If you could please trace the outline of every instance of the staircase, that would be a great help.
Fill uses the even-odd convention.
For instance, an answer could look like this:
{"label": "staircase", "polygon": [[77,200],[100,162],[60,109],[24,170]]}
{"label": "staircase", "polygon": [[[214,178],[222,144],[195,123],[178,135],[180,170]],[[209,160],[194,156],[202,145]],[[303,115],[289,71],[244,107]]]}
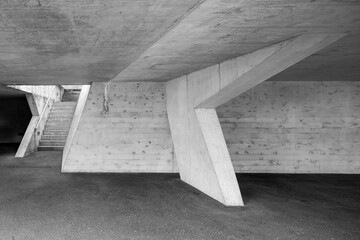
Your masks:
{"label": "staircase", "polygon": [[73,117],[77,102],[80,92],[81,91],[77,89],[71,90],[66,89],[63,94],[62,102],[58,102],[54,103],[49,115],[38,147],[38,151],[63,151],[67,137]]}

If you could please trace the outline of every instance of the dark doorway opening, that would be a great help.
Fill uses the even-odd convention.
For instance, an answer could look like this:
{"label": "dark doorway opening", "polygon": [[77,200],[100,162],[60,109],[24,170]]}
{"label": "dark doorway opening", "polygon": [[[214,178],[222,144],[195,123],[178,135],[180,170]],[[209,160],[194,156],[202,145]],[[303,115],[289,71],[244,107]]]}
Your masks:
{"label": "dark doorway opening", "polygon": [[0,96],[0,155],[15,155],[17,149],[20,144],[23,137],[25,133],[32,116],[25,94],[16,97],[6,96]]}

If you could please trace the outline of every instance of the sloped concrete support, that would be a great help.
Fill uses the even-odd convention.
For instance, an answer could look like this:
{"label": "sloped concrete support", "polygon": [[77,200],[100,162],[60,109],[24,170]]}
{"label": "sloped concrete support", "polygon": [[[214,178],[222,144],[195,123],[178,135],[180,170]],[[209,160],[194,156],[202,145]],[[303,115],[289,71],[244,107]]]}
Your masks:
{"label": "sloped concrete support", "polygon": [[188,86],[188,80],[186,76],[165,83],[166,87],[167,110],[174,147],[176,157],[180,174],[182,180],[222,203],[228,206],[241,206],[243,203],[239,188],[230,158],[216,113],[214,109],[199,110],[195,111],[194,107],[198,102],[197,95],[198,89],[193,85]]}
{"label": "sloped concrete support", "polygon": [[216,112],[215,108],[219,106],[289,67],[343,37],[343,34],[322,34],[318,35],[303,35],[254,52],[195,72],[170,81],[166,83],[167,112],[173,141],[181,178],[185,182],[191,185],[222,203],[228,206],[242,206],[243,202],[230,157]]}
{"label": "sloped concrete support", "polygon": [[225,205],[232,206],[243,205],[243,203],[240,191],[235,174],[234,175],[234,170],[221,127],[217,114],[215,109],[195,109],[195,111],[210,158],[210,159],[218,180],[220,188],[221,188]]}
{"label": "sloped concrete support", "polygon": [[71,124],[70,128],[64,148],[63,152],[62,161],[62,169],[64,168],[65,162],[69,153],[71,145],[72,145],[79,123],[85,107],[86,101],[88,97],[90,91],[91,85],[83,85],[80,94]]}

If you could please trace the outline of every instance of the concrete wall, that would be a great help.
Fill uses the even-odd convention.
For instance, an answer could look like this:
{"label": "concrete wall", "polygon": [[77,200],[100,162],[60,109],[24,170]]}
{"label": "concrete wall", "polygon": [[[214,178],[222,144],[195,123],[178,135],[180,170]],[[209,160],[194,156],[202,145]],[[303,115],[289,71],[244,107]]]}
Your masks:
{"label": "concrete wall", "polygon": [[172,172],[174,168],[173,152],[173,148],[166,111],[165,88],[165,83],[149,83],[110,83],[107,85],[103,83],[93,83],[76,131],[67,155],[63,161],[62,172]]}
{"label": "concrete wall", "polygon": [[[360,173],[360,144],[360,83],[354,82],[265,82],[218,108],[217,111],[234,167],[236,172],[302,173]],[[165,89],[163,83],[109,83],[107,90],[108,99],[105,95],[105,83],[93,83],[87,101],[67,157],[64,161],[63,172],[177,172],[177,167],[174,160],[172,143],[165,106]]]}
{"label": "concrete wall", "polygon": [[22,139],[30,120],[32,115],[25,96],[18,98],[4,98],[0,99],[0,143],[20,143]]}
{"label": "concrete wall", "polygon": [[265,82],[248,91],[217,109],[218,114],[235,170],[239,172],[299,173],[360,173],[360,83],[356,82]]}

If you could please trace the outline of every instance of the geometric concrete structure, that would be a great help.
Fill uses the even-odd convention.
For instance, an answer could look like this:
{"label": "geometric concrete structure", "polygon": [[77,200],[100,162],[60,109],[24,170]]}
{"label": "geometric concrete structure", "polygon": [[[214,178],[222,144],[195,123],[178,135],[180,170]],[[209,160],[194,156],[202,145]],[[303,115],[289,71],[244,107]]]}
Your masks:
{"label": "geometric concrete structure", "polygon": [[[166,120],[159,113],[167,113],[177,163],[182,180],[224,204],[228,206],[236,206],[243,205],[239,187],[215,108],[292,65],[343,37],[343,34],[322,34],[318,35],[303,35],[254,52],[207,68],[167,82],[166,87],[166,96],[162,89],[164,84],[117,83],[113,82],[108,84],[96,83],[90,89],[87,85],[82,92],[64,151],[62,172],[136,172],[169,171],[167,165],[161,165],[160,155],[170,160],[169,147],[162,139],[167,139],[169,135],[157,135],[158,127],[167,127],[162,122]],[[135,133],[139,136],[133,140],[128,138],[127,133]],[[159,137],[159,141],[154,146],[154,140]],[[146,98],[146,102],[140,101],[141,97]],[[160,102],[156,96],[163,96]]]}
{"label": "geometric concrete structure", "polygon": [[[279,81],[358,81],[360,72],[360,4],[355,1],[249,1],[191,0],[127,1],[123,0],[93,1],[4,1],[0,5],[0,84],[46,85],[86,84],[78,101],[63,153],[62,172],[179,172],[182,180],[227,206],[242,206],[243,202],[234,169],[244,170],[234,157],[250,162],[254,158],[261,166],[247,165],[249,171],[267,171],[266,164],[272,164],[275,153],[308,153],[300,159],[307,164],[306,173],[321,172],[321,168],[314,169],[312,152],[323,165],[327,162],[319,156],[331,148],[331,153],[337,153],[333,146],[339,143],[338,138],[327,144],[312,146],[314,138],[294,144],[298,132],[282,129],[286,143],[281,142],[273,148],[292,148],[273,151],[260,141],[252,143],[255,137],[262,138],[274,129],[257,129],[266,121],[280,121],[275,117],[269,117],[266,113],[247,114],[248,118],[244,120],[237,109],[241,104],[228,105],[221,112],[228,122],[218,118],[216,108],[245,93],[266,80]],[[318,86],[310,91],[330,101],[331,108],[321,108],[318,112],[337,110],[337,119],[327,120],[316,116],[317,101],[310,99],[306,92],[296,85],[298,91],[305,100],[300,106],[293,106],[298,112],[283,114],[285,123],[302,115],[303,107],[307,112],[306,121],[322,131],[327,130],[328,122],[339,124],[348,132],[359,126],[347,124],[358,122],[356,113],[350,114],[358,106],[351,101],[357,101],[357,91],[341,86],[352,98],[333,92],[329,86]],[[18,156],[23,156],[34,149],[30,143],[39,134],[34,132],[35,123],[42,113],[47,116],[48,106],[37,107],[33,103],[31,126],[26,133]],[[332,156],[333,166],[326,171],[338,172],[336,166],[345,162],[349,165],[347,172],[356,173],[360,170],[349,169],[357,164],[351,155],[345,160]],[[231,131],[241,121],[248,121],[250,133],[246,136],[234,136],[222,130]],[[245,142],[250,142],[249,146],[267,147],[264,152],[239,149]],[[270,171],[298,172],[296,167],[279,166]],[[255,98],[248,100],[248,104],[255,102],[256,106],[245,108],[256,112],[263,101]],[[271,106],[281,108],[289,99],[281,98],[281,104],[273,95]],[[352,148],[358,137],[356,130],[353,140],[339,152]],[[314,130],[310,128],[298,130],[302,135]],[[229,140],[223,135],[233,137],[233,146],[229,146]],[[266,85],[278,94],[278,86]],[[306,145],[310,151],[294,149]],[[260,89],[261,96],[266,98],[266,89]],[[257,155],[247,158],[247,153]],[[278,164],[290,162],[279,160]],[[328,130],[335,136],[336,131]],[[329,98],[332,93],[336,98]],[[305,128],[301,123],[296,125]]]}
{"label": "geometric concrete structure", "polygon": [[6,1],[1,3],[1,11],[4,20],[0,23],[1,35],[0,42],[1,50],[0,81],[4,84],[34,84],[38,85],[57,84],[90,84],[94,82],[121,81],[167,81],[198,70],[257,50],[294,37],[305,34],[332,33],[349,33],[347,37],[327,48],[291,69],[285,76],[297,73],[298,77],[306,75],[306,80],[334,80],[338,79],[351,80],[359,74],[357,62],[359,62],[359,22],[360,10],[358,1],[299,1],[293,2],[283,1],[252,1],[188,0],[179,2],[175,0],[145,1],[109,0],[104,5],[97,2],[42,1],[30,0],[25,3],[18,1]]}
{"label": "geometric concrete structure", "polygon": [[226,205],[243,205],[240,192],[231,161],[215,108],[219,106],[294,64],[306,57],[336,41],[344,35],[304,35],[257,51],[253,53],[236,58],[167,82],[167,111],[179,169],[182,180],[193,186]]}

